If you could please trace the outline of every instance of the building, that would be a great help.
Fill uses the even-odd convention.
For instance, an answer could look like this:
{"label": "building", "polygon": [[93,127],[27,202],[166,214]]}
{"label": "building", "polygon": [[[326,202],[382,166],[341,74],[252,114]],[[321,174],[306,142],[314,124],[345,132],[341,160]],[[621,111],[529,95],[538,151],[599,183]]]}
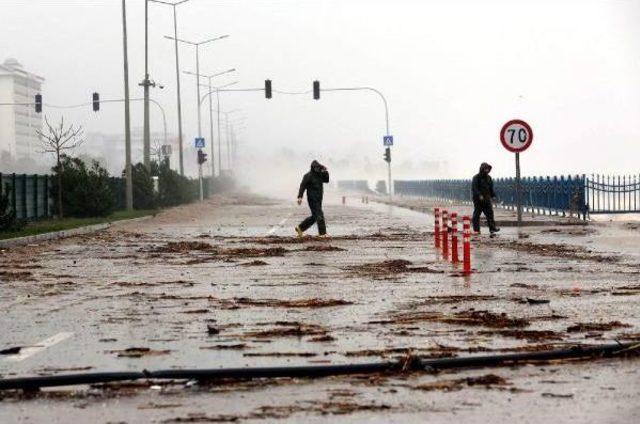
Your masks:
{"label": "building", "polygon": [[17,60],[9,57],[0,67],[0,156],[8,153],[12,160],[33,158],[36,154],[40,144],[36,131],[42,130],[42,116],[36,112],[33,104],[35,95],[41,93],[43,78],[25,70]]}

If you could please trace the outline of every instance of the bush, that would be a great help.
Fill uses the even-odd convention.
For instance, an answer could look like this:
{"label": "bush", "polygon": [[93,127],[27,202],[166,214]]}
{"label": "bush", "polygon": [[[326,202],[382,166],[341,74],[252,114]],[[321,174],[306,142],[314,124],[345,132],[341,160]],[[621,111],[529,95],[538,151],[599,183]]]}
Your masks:
{"label": "bush", "polygon": [[154,162],[152,165],[152,174],[159,176],[159,188],[158,199],[159,205],[164,207],[175,206],[195,201],[198,197],[198,181],[186,178],[170,168],[166,162],[159,164]]}
{"label": "bush", "polygon": [[16,219],[16,216],[10,204],[11,187],[7,184],[5,187],[4,193],[0,193],[0,231],[10,231],[19,230],[25,223]]}
{"label": "bush", "polygon": [[[114,210],[116,201],[107,170],[101,167],[97,161],[92,161],[90,168],[81,159],[61,156],[62,170],[63,204],[64,216],[83,217],[100,217],[110,215]],[[55,178],[52,190],[55,198],[58,189],[57,178]],[[56,165],[53,170],[56,174],[60,171]]]}
{"label": "bush", "polygon": [[141,162],[132,167],[133,195],[133,205],[134,209],[146,210],[151,209],[156,209],[158,203],[156,194],[154,190],[154,186],[153,179],[151,174]]}

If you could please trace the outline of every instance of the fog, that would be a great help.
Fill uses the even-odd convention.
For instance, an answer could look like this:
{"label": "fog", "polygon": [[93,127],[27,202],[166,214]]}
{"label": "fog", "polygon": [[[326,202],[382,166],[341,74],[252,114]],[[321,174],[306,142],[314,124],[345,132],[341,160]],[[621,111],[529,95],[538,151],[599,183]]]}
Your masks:
{"label": "fog", "polygon": [[[532,147],[522,155],[523,175],[637,172],[640,153],[638,118],[640,114],[640,2],[592,0],[574,1],[419,1],[323,0],[231,1],[193,0],[178,7],[179,37],[198,41],[229,33],[230,37],[201,47],[201,73],[210,74],[236,67],[238,72],[216,78],[218,85],[238,81],[234,88],[261,88],[265,79],[273,80],[274,98],[266,100],[263,92],[234,92],[221,94],[222,111],[234,111],[238,166],[236,172],[245,183],[263,189],[290,190],[293,197],[299,178],[314,158],[329,165],[333,179],[361,178],[373,181],[387,178],[381,139],[385,132],[384,109],[380,98],[371,92],[322,92],[320,101],[313,100],[311,93],[292,95],[278,92],[309,92],[314,79],[324,88],[367,86],[380,90],[389,102],[390,132],[396,138],[392,154],[394,178],[424,178],[471,177],[482,160],[492,163],[497,177],[514,174],[513,156],[502,148],[497,137],[502,124],[513,117],[529,121],[535,134]],[[121,5],[120,0],[4,0],[0,5],[0,62],[10,56],[46,79],[43,92],[46,104],[62,106],[88,102],[96,90],[104,100],[123,97]],[[150,3],[150,76],[166,88],[152,90],[152,97],[166,109],[168,137],[174,144],[177,132],[176,83],[173,43],[162,36],[173,35],[172,7]],[[100,113],[92,112],[90,106],[78,109],[44,108],[52,120],[60,116],[84,127],[87,134],[107,134],[111,143],[122,143],[123,123],[122,104],[103,104]],[[144,0],[128,0],[129,50],[132,97],[141,97],[144,66]],[[185,157],[188,173],[195,174],[193,139],[197,134],[195,78],[182,74]],[[181,69],[195,71],[195,48],[183,44],[180,48]],[[76,153],[98,157],[116,148],[88,142]],[[153,140],[160,144],[164,129],[160,113],[151,105]],[[132,105],[132,128],[142,128],[142,103]],[[204,136],[209,140],[208,103],[202,109]],[[122,169],[124,160],[109,159],[112,173]],[[141,145],[134,145],[134,160],[140,160]]]}

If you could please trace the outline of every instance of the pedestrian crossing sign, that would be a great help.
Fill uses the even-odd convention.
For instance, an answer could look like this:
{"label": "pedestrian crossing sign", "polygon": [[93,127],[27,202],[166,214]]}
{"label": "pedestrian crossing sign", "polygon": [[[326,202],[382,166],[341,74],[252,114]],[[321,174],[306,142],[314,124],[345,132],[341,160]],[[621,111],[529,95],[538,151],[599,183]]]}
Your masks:
{"label": "pedestrian crossing sign", "polygon": [[393,136],[391,135],[387,135],[383,137],[383,144],[385,147],[389,146],[393,146]]}

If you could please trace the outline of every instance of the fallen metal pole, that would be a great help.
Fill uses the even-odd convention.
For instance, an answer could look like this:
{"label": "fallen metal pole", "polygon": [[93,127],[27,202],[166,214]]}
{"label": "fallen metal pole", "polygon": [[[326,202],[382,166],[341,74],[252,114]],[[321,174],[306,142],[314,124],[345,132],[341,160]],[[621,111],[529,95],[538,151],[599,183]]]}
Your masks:
{"label": "fallen metal pole", "polygon": [[144,379],[171,379],[203,381],[221,379],[230,379],[241,380],[261,378],[318,378],[330,376],[360,374],[377,374],[390,372],[443,370],[448,369],[512,365],[520,363],[565,359],[582,359],[598,357],[607,358],[626,352],[640,350],[640,343],[621,343],[593,346],[576,346],[566,349],[497,355],[458,357],[423,360],[418,357],[389,362],[317,366],[272,367],[215,369],[186,369],[133,372],[108,372],[0,379],[0,390],[35,390],[45,387],[50,387],[93,384]]}

